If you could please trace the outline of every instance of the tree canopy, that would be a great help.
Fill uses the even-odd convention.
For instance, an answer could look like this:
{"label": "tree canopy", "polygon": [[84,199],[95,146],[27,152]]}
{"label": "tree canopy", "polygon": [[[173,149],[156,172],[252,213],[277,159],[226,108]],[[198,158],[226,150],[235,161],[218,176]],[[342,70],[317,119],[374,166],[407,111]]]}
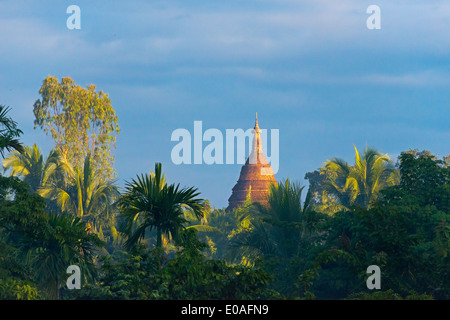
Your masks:
{"label": "tree canopy", "polygon": [[111,179],[115,175],[113,167],[114,158],[111,152],[115,148],[116,136],[120,131],[118,124],[118,118],[112,106],[108,95],[102,91],[96,91],[96,86],[92,84],[84,88],[78,85],[69,77],[63,77],[60,82],[55,76],[49,76],[43,80],[39,93],[42,97],[35,102],[33,111],[35,116],[34,126],[40,128],[54,139],[56,148],[66,155],[74,167],[81,166],[87,154],[91,153],[97,175],[104,179]]}
{"label": "tree canopy", "polygon": [[[122,191],[113,178],[113,157],[111,151],[118,131],[117,119],[106,94],[96,91],[94,86],[80,88],[69,78],[57,79],[50,76],[45,79],[40,91],[42,99],[35,102],[35,124],[54,138],[55,146],[45,158],[37,144],[24,147],[18,139],[22,133],[8,113],[9,108],[0,107],[0,151],[5,169],[10,171],[9,178],[0,174],[0,299],[324,299],[450,299],[450,156],[440,158],[428,151],[408,150],[401,153],[396,164],[388,155],[368,147],[361,154],[355,146],[355,160],[353,165],[339,158],[329,158],[319,170],[305,174],[310,183],[308,188],[287,177],[270,186],[266,203],[252,202],[250,189],[244,205],[229,211],[212,207],[196,187],[181,187],[179,183],[168,183],[159,162],[155,164],[154,170],[126,182]],[[65,284],[69,265],[77,265],[82,271],[82,289],[70,290]],[[380,267],[383,288],[371,292],[367,285],[367,267],[373,265]]]}

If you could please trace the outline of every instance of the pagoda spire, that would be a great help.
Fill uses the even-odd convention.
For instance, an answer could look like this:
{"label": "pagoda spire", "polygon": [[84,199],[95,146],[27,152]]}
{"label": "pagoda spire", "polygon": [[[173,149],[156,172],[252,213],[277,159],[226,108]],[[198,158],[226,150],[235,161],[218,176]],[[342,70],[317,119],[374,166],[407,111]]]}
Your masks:
{"label": "pagoda spire", "polygon": [[267,161],[263,154],[260,133],[262,132],[259,127],[258,123],[257,112],[256,113],[255,124],[254,128],[252,132],[254,134],[253,139],[252,145],[252,149],[248,159],[249,164],[256,164],[261,163],[262,160],[265,164]]}
{"label": "pagoda spire", "polygon": [[246,200],[249,194],[252,202],[258,202],[262,204],[267,204],[267,198],[270,184],[276,183],[272,168],[263,153],[260,133],[263,132],[259,129],[257,114],[256,112],[255,125],[253,131],[253,140],[251,152],[247,160],[241,169],[239,179],[234,187],[233,187],[231,196],[228,200],[229,204],[227,208],[227,212],[242,205]]}

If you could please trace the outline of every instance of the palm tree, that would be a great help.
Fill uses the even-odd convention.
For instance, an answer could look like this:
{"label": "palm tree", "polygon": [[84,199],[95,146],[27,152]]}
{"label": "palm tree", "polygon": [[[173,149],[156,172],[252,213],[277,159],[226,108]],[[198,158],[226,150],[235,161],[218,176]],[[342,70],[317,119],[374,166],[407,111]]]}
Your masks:
{"label": "palm tree", "polygon": [[18,150],[16,151],[23,152],[23,147],[17,138],[24,132],[17,128],[17,123],[10,117],[8,115],[10,108],[0,104],[0,154],[3,158],[5,150],[9,152],[13,150]]}
{"label": "palm tree", "polygon": [[355,164],[351,166],[343,160],[338,158],[333,158],[324,163],[327,170],[327,178],[324,189],[330,194],[343,206],[347,208],[355,204],[365,207],[369,207],[379,197],[379,191],[386,187],[398,184],[399,180],[399,172],[395,168],[390,158],[387,154],[383,154],[372,148],[366,148],[362,158],[360,154],[355,146]]}
{"label": "palm tree", "polygon": [[170,236],[176,239],[183,226],[187,221],[184,217],[184,209],[190,210],[197,218],[201,217],[204,209],[203,204],[205,200],[198,198],[199,194],[196,188],[180,188],[179,184],[174,184],[168,185],[165,180],[165,176],[162,172],[162,167],[160,163],[155,163],[155,171],[145,175],[137,176],[137,180],[133,179],[129,182],[127,182],[125,187],[126,191],[119,199],[119,208],[121,212],[119,218],[124,220],[120,230],[127,236],[127,240],[125,244],[128,249],[134,247],[139,241],[145,237],[146,232],[156,229],[157,238],[156,248],[162,248],[162,235]]}
{"label": "palm tree", "polygon": [[99,181],[96,177],[90,155],[87,155],[84,162],[83,169],[72,167],[63,154],[59,158],[57,167],[52,180],[38,189],[38,194],[45,198],[56,203],[56,210],[66,212],[88,221],[96,226],[109,225],[114,219],[114,201],[118,197],[119,192],[113,181]]}
{"label": "palm tree", "polygon": [[14,151],[2,161],[5,170],[11,169],[10,175],[21,177],[30,187],[32,193],[36,192],[38,188],[47,184],[50,178],[51,178],[57,167],[59,156],[58,151],[52,150],[45,161],[44,158],[40,150],[35,143],[33,146],[24,146],[23,151],[22,152]]}
{"label": "palm tree", "polygon": [[95,234],[89,232],[88,225],[79,218],[66,214],[61,214],[51,213],[47,215],[47,222],[44,229],[39,231],[36,237],[32,238],[25,237],[22,247],[27,251],[28,262],[33,266],[39,278],[39,283],[50,299],[59,299],[59,293],[61,284],[68,276],[66,272],[69,265],[76,265],[82,270],[84,279],[92,279],[95,271],[94,264],[94,252],[95,248],[105,245]]}
{"label": "palm tree", "polygon": [[268,204],[264,205],[254,202],[248,210],[248,214],[251,218],[251,227],[245,232],[239,233],[232,241],[232,246],[238,249],[236,253],[250,259],[263,255],[271,255],[285,258],[289,258],[298,253],[299,245],[300,241],[307,237],[311,238],[311,226],[310,193],[307,194],[304,204],[302,206],[302,192],[305,188],[297,183],[286,180],[277,184],[273,184],[269,187]]}

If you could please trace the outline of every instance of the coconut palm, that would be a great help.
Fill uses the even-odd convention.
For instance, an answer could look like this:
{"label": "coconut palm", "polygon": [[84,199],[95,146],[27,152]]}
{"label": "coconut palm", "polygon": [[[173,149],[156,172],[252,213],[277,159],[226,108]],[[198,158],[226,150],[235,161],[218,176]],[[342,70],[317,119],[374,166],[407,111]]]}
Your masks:
{"label": "coconut palm", "polygon": [[344,207],[348,208],[354,204],[365,207],[369,207],[379,197],[379,191],[386,187],[398,184],[399,180],[399,172],[395,168],[390,158],[387,154],[383,154],[372,148],[366,148],[361,158],[360,154],[355,146],[355,163],[352,167],[344,160],[337,158],[333,158],[324,163],[327,170],[327,178],[324,189],[330,194]]}
{"label": "coconut palm", "polygon": [[57,151],[52,150],[49,155],[45,160],[40,150],[35,143],[33,146],[24,146],[23,151],[22,152],[14,151],[3,160],[3,166],[6,170],[10,169],[10,175],[21,177],[30,187],[32,193],[36,192],[38,188],[47,184],[49,180],[55,172],[58,163],[59,155]]}
{"label": "coconut palm", "polygon": [[78,167],[73,168],[63,154],[60,155],[57,168],[54,174],[56,177],[49,183],[43,186],[38,189],[38,194],[47,199],[55,203],[57,211],[66,212],[90,222],[95,226],[107,225],[114,220],[114,202],[119,193],[117,186],[115,186],[114,181],[99,181],[96,177],[90,155],[87,155],[82,169]]}
{"label": "coconut palm", "polygon": [[148,174],[138,176],[130,182],[126,182],[125,192],[119,199],[119,208],[121,212],[118,217],[123,221],[121,226],[121,230],[127,237],[125,245],[129,249],[136,245],[140,240],[144,239],[146,232],[156,229],[157,239],[156,248],[162,248],[162,235],[176,239],[180,231],[184,226],[187,221],[184,217],[184,210],[190,210],[197,218],[201,218],[204,208],[204,200],[197,197],[201,194],[194,187],[184,188],[180,188],[179,184],[174,184],[168,185],[162,172],[162,167],[160,163],[155,163],[155,171]]}
{"label": "coconut palm", "polygon": [[9,152],[13,150],[18,150],[16,151],[23,152],[23,147],[17,138],[24,132],[17,128],[17,124],[8,114],[11,108],[1,105],[0,106],[0,155],[4,158],[5,151]]}

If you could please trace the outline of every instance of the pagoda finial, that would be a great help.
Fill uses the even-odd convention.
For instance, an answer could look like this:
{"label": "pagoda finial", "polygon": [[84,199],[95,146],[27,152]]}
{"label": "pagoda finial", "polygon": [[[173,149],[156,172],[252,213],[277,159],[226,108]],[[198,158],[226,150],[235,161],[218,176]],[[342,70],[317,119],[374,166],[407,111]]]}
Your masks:
{"label": "pagoda finial", "polygon": [[257,116],[257,112],[256,111],[255,125],[254,129],[257,130],[255,129],[259,129],[258,120]]}

